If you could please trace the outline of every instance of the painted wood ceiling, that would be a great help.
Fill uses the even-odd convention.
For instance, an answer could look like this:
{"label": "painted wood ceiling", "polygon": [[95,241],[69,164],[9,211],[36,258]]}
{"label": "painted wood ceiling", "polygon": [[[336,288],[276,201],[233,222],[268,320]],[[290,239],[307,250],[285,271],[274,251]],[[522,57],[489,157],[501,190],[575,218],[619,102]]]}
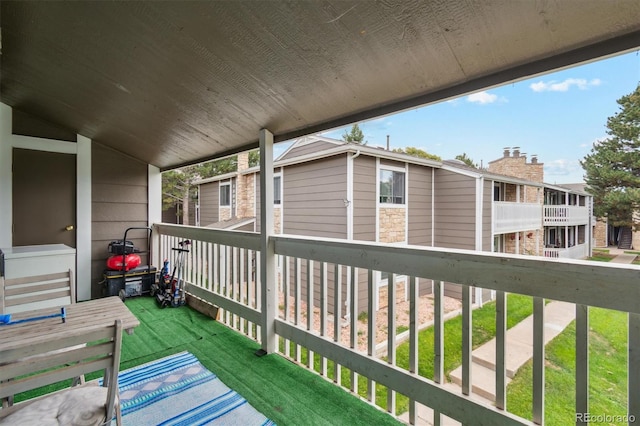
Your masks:
{"label": "painted wood ceiling", "polygon": [[419,0],[344,1],[326,0],[301,1],[75,2],[16,2],[3,0],[0,7],[2,40],[0,93],[2,102],[164,169],[226,155],[257,146],[259,129],[268,128],[279,141],[426,104],[473,91],[640,47],[640,4],[637,0],[483,1]]}

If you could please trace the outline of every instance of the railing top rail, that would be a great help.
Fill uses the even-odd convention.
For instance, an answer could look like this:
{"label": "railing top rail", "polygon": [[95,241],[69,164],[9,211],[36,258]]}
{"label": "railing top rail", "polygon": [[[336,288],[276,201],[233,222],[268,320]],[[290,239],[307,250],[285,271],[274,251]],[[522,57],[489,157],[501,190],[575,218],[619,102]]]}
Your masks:
{"label": "railing top rail", "polygon": [[310,238],[288,235],[273,236],[276,254],[346,265],[486,288],[635,313],[640,313],[640,266],[615,264],[606,264],[582,260],[538,258],[530,256],[479,252],[469,250],[436,248],[417,246],[391,246],[381,243],[348,241],[325,238]]}
{"label": "railing top rail", "polygon": [[522,202],[510,201],[493,201],[494,205],[511,206],[534,207],[539,208],[540,208],[541,204],[539,203]]}
{"label": "railing top rail", "polygon": [[157,223],[152,226],[158,234],[166,235],[225,245],[254,250],[260,250],[260,234],[253,232],[229,230],[224,230],[200,227],[192,226]]}

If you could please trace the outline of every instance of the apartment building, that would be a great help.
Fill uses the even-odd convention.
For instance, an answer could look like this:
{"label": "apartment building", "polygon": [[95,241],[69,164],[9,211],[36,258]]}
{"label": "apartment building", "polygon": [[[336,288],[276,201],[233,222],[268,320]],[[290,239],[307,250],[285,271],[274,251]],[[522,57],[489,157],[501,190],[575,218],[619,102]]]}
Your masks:
{"label": "apartment building", "polygon": [[[543,184],[543,164],[533,157],[531,163],[517,150],[505,152],[502,158],[490,163],[488,170],[473,169],[456,160],[442,162],[414,157],[378,148],[353,144],[316,135],[298,139],[274,161],[275,206],[275,232],[289,234],[397,244],[557,257],[578,256],[577,250],[568,250],[578,245],[586,251],[590,246],[591,227],[585,222],[575,222],[576,212],[589,214],[590,198],[587,193]],[[259,230],[260,175],[257,168],[249,168],[247,154],[239,154],[237,172],[199,181],[199,225],[225,229]],[[345,280],[358,279],[359,303],[367,303],[367,276],[352,276],[345,272]],[[375,295],[377,304],[388,282],[388,275],[380,270],[375,278],[378,288]],[[477,288],[472,296],[479,305],[493,296]],[[459,287],[449,284],[444,292],[450,296],[459,297]],[[401,292],[407,290],[406,277],[395,277]],[[290,266],[291,273],[306,273],[305,264],[296,269]],[[431,282],[420,286],[421,293],[431,292]],[[575,204],[556,204],[562,201]],[[547,203],[557,203],[548,208]]]}

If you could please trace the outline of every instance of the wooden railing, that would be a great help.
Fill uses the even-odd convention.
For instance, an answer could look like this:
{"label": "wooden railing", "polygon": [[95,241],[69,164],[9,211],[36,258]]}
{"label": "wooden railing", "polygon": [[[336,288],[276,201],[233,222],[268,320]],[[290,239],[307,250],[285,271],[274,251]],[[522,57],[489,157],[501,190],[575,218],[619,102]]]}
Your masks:
{"label": "wooden railing", "polygon": [[589,208],[582,206],[560,206],[544,205],[544,226],[561,226],[584,225],[589,225]]}
{"label": "wooden railing", "polygon": [[582,259],[589,256],[588,249],[588,244],[584,243],[567,248],[544,248],[544,257],[551,258],[574,259]]}
{"label": "wooden railing", "polygon": [[541,204],[535,203],[521,203],[493,201],[493,234],[499,234],[515,232],[538,229],[542,229],[542,213]]}
{"label": "wooden railing", "polygon": [[[439,425],[441,414],[469,425],[532,424],[506,410],[506,308],[505,293],[516,293],[532,296],[534,301],[532,416],[534,423],[544,424],[545,389],[544,304],[546,299],[570,302],[576,305],[576,413],[588,413],[589,331],[589,306],[628,312],[628,415],[640,418],[640,303],[640,266],[605,264],[575,260],[559,260],[513,255],[411,246],[400,247],[383,244],[281,235],[269,237],[280,265],[274,277],[280,297],[274,322],[279,341],[278,352],[355,393],[363,383],[366,397],[373,405],[377,387],[386,388],[386,409],[396,416],[395,407],[399,394],[409,398],[409,421],[416,424],[417,403],[434,409],[434,423]],[[191,293],[222,308],[221,322],[260,342],[259,328],[264,315],[260,310],[265,284],[258,281],[260,265],[253,261],[260,246],[260,234],[160,224],[154,227],[160,236],[163,256],[178,238],[193,240],[187,279]],[[472,287],[480,287],[496,291],[496,404],[481,402],[471,396]],[[462,285],[462,387],[456,391],[447,386],[443,371],[444,337],[443,287],[445,282]],[[418,361],[423,357],[418,348],[418,310],[419,290],[425,285],[434,286],[434,331],[433,380],[418,374]],[[396,284],[392,274],[407,275],[409,285],[409,366],[405,368],[396,365]],[[389,273],[387,320],[380,325],[372,295],[377,287],[374,278],[376,270]],[[387,355],[382,359],[375,351],[379,329],[392,330],[386,337]],[[366,306],[358,306],[362,290],[368,293]],[[366,330],[358,330],[358,316],[366,319]],[[364,348],[359,347],[358,338],[366,340]]]}

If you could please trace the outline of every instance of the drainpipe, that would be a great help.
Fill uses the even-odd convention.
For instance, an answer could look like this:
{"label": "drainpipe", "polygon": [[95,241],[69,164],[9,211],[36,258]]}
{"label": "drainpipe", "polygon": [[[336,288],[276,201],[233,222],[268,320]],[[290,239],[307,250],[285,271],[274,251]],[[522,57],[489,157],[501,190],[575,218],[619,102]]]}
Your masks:
{"label": "drainpipe", "polygon": [[[348,201],[347,210],[347,240],[353,240],[353,160],[361,154],[360,150],[358,150],[350,157],[348,157],[347,184],[347,197]],[[347,288],[343,312],[350,313],[351,293],[351,273],[350,269],[347,269]],[[350,318],[348,313],[344,318]]]}

